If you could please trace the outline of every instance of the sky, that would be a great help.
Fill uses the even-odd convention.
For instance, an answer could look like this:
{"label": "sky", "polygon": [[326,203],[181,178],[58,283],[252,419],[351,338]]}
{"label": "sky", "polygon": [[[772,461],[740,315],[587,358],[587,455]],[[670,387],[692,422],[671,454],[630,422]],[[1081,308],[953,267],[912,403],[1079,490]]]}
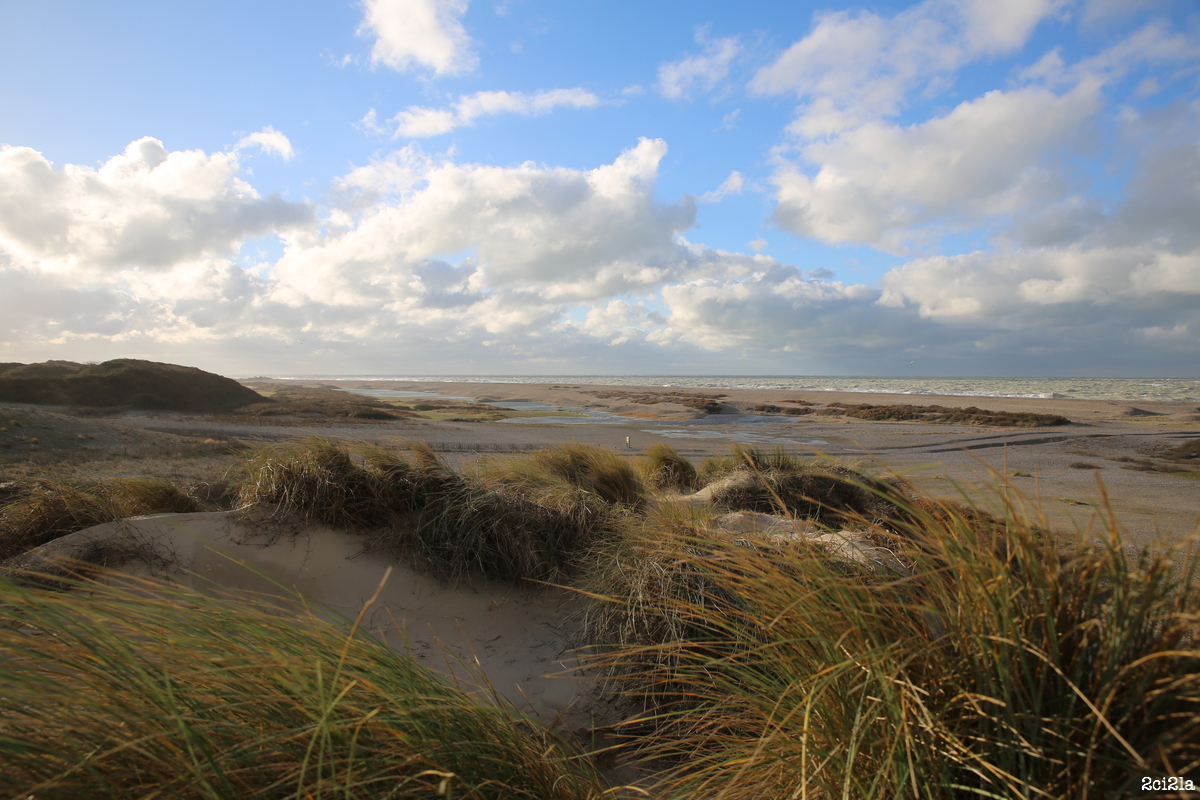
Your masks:
{"label": "sky", "polygon": [[687,0],[292,0],[108,0],[0,0],[0,361],[151,359],[233,374],[1200,376],[1200,6],[1191,0],[936,0],[866,3]]}

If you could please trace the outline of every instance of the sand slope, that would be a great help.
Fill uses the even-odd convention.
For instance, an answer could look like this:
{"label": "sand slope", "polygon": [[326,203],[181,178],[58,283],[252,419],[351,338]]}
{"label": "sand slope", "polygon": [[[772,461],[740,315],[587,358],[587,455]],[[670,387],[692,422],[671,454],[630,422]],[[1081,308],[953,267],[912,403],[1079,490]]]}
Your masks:
{"label": "sand slope", "polygon": [[283,597],[296,590],[320,617],[354,619],[391,566],[390,578],[364,619],[362,626],[400,652],[409,652],[418,662],[488,699],[490,691],[479,687],[481,673],[496,691],[520,710],[535,715],[546,724],[574,731],[592,724],[594,682],[577,674],[564,623],[576,599],[563,591],[534,593],[510,584],[478,579],[452,587],[381,554],[366,552],[367,538],[321,526],[244,522],[228,512],[154,516],[118,521],[74,533],[29,552],[3,566],[4,570],[37,570],[62,557],[81,557],[101,546],[131,559],[119,569],[128,574],[153,575],[202,591],[248,591]]}

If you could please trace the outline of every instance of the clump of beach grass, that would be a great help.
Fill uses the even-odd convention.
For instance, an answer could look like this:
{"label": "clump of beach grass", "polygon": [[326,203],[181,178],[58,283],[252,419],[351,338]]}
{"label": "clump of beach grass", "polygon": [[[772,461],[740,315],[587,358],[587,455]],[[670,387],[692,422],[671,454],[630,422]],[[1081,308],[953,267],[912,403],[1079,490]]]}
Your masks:
{"label": "clump of beach grass", "polygon": [[697,476],[705,485],[708,502],[727,511],[746,511],[793,516],[823,525],[844,526],[858,521],[881,522],[899,514],[900,506],[908,491],[900,480],[880,481],[850,466],[821,455],[803,457],[780,448],[765,451],[758,448],[744,448],[735,444],[727,454],[704,459]]}
{"label": "clump of beach grass", "polygon": [[513,488],[537,488],[568,484],[593,495],[606,502],[632,509],[642,508],[646,498],[646,488],[634,464],[610,449],[586,445],[575,442],[538,450],[516,458],[490,459],[483,464],[480,473],[484,480],[493,485],[500,484]]}
{"label": "clump of beach grass", "polygon": [[875,535],[887,538],[906,570],[899,575],[841,559],[803,540],[771,547],[716,538],[694,524],[673,537],[645,538],[597,564],[591,592],[603,605],[593,613],[592,641],[609,643],[596,662],[617,677],[637,713],[626,726],[637,754],[673,765],[659,797],[890,797],[1113,797],[1134,793],[1144,777],[1192,776],[1200,766],[1200,655],[1195,638],[1200,609],[1189,552],[1128,551],[1112,518],[1068,547],[1040,532],[1045,524],[1005,490],[999,517],[932,501],[909,503]]}
{"label": "clump of beach grass", "polygon": [[813,460],[790,452],[779,446],[767,450],[757,447],[745,448],[735,442],[727,453],[717,456],[710,456],[703,459],[697,473],[699,484],[706,485],[737,472],[749,468],[760,472],[795,473],[802,472],[809,468]]}
{"label": "clump of beach grass", "polygon": [[536,723],[509,706],[482,703],[357,628],[333,625],[257,597],[214,597],[163,584],[129,579],[121,585],[77,582],[87,594],[37,591],[0,580],[0,783],[4,796],[48,799],[176,797],[249,800],[253,798],[442,798],[582,800],[601,797],[602,787],[588,763]]}
{"label": "clump of beach grass", "polygon": [[642,456],[642,467],[645,477],[645,482],[654,489],[660,491],[692,492],[699,488],[698,474],[691,462],[682,456],[672,447],[664,443],[655,443],[646,449]]}
{"label": "clump of beach grass", "polygon": [[374,532],[376,545],[446,578],[455,579],[473,572],[509,580],[564,580],[580,555],[589,551],[597,539],[612,534],[626,515],[644,501],[644,490],[632,467],[613,452],[579,445],[561,446],[515,458],[486,460],[466,474],[451,470],[425,443],[409,442],[394,450],[366,443],[341,443],[323,439],[304,439],[255,449],[248,460],[248,476],[239,498],[243,510],[269,508],[280,517]]}
{"label": "clump of beach grass", "polygon": [[197,502],[167,479],[155,477],[117,478],[95,481],[73,481],[49,476],[34,481],[24,486],[6,503],[0,507],[0,560],[7,559],[70,533],[104,523],[136,516],[159,513],[182,513],[199,510]]}

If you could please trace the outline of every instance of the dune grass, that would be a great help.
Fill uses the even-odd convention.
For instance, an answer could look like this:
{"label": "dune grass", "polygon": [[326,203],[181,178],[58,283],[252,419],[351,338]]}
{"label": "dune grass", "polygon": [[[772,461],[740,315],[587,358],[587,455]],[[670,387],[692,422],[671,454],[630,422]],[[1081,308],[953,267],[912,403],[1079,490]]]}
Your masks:
{"label": "dune grass", "polygon": [[260,447],[252,453],[240,498],[243,509],[269,507],[280,516],[375,532],[377,545],[430,571],[453,580],[473,572],[508,580],[564,580],[579,557],[588,552],[598,539],[614,534],[622,518],[645,501],[644,489],[633,467],[611,451],[568,444],[515,458],[487,459],[465,474],[449,469],[426,444],[408,443],[398,450],[362,443],[337,443],[318,438]]}
{"label": "dune grass", "polygon": [[30,549],[70,533],[107,522],[142,515],[158,513],[181,513],[199,510],[200,504],[166,479],[153,477],[108,479],[99,481],[70,481],[54,476],[49,476],[21,488],[14,497],[0,507],[0,560],[13,557]]}
{"label": "dune grass", "polygon": [[903,483],[895,479],[880,482],[850,466],[826,457],[806,457],[778,448],[766,450],[736,446],[727,455],[705,458],[697,473],[697,481],[706,485],[711,503],[726,510],[788,515],[822,524],[843,526],[863,520],[880,523],[900,514],[900,507],[907,496]]}
{"label": "dune grass", "polygon": [[713,537],[702,525],[684,525],[669,537],[644,537],[594,572],[591,641],[610,643],[596,657],[641,712],[625,726],[638,755],[673,765],[657,796],[668,798],[901,797],[1102,798],[1133,795],[1145,776],[1194,776],[1200,767],[1200,655],[1195,638],[1200,609],[1190,553],[1128,553],[1112,520],[1073,547],[1063,549],[1010,500],[999,517],[947,505],[909,504],[889,528],[877,527],[907,568],[903,576],[838,559],[800,539],[790,546],[751,546]]}
{"label": "dune grass", "polygon": [[576,443],[553,446],[531,452],[521,457],[485,460],[477,472],[485,483],[513,488],[523,487],[536,488],[569,485],[591,494],[605,502],[633,509],[642,508],[646,498],[646,489],[636,467],[613,450]]}
{"label": "dune grass", "polygon": [[213,597],[149,582],[128,581],[118,586],[80,583],[90,596],[24,589],[6,582],[0,584],[0,785],[4,797],[76,798],[364,798],[512,798],[578,800],[599,796],[598,781],[586,762],[573,756],[563,744],[510,707],[482,703],[357,629],[335,626],[274,607],[262,598]]}
{"label": "dune grass", "polygon": [[697,471],[690,461],[683,457],[672,447],[664,443],[655,443],[646,449],[642,456],[644,479],[648,485],[660,491],[667,490],[682,492],[694,492],[700,485]]}
{"label": "dune grass", "polygon": [[[698,470],[711,481],[750,480],[757,497],[794,521],[796,536],[758,542],[720,533],[713,519],[729,505],[680,502],[677,484],[652,477],[688,463],[672,450],[633,463],[610,451],[571,445],[520,457],[487,459],[459,474],[418,444],[396,449],[309,440],[257,451],[249,465],[242,503],[329,524],[383,529],[382,545],[446,575],[480,570],[501,577],[569,581],[590,597],[583,641],[630,716],[612,730],[623,751],[658,770],[655,798],[1105,798],[1137,794],[1142,777],[1195,776],[1200,769],[1200,600],[1189,539],[1170,550],[1128,549],[1111,514],[1073,540],[1048,535],[1036,508],[998,477],[993,508],[928,499],[825,459],[737,448]],[[114,797],[152,796],[150,786],[183,797],[376,797],[385,785],[400,797],[595,797],[603,783],[554,738],[504,707],[481,707],[367,637],[320,625],[286,623],[271,609],[159,589],[153,603],[134,589],[99,589],[88,599],[3,584],[0,601],[0,754],[14,765],[0,785],[46,797],[69,797],[86,779]],[[858,561],[810,533],[848,529],[891,552],[898,568]]]}

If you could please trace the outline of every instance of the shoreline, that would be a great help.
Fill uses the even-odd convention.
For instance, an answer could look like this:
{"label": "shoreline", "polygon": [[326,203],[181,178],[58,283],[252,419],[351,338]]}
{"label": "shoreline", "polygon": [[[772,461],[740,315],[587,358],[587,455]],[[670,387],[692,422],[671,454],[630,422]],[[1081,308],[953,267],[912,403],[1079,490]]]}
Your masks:
{"label": "shoreline", "polygon": [[783,402],[790,398],[798,398],[815,403],[942,405],[953,408],[985,405],[989,410],[1057,414],[1084,421],[1096,415],[1102,419],[1124,416],[1127,409],[1134,408],[1165,416],[1200,414],[1200,403],[1193,401],[1133,401],[1102,399],[896,393],[853,391],[748,388],[705,388],[636,384],[531,383],[470,381],[337,378],[257,378],[240,380],[245,384],[270,384],[304,386],[330,386],[343,389],[363,388],[417,391],[473,398],[478,403],[488,398],[510,402],[530,401],[564,405],[611,405],[590,392],[623,390],[644,393],[675,393],[701,395],[721,394],[733,401],[755,403]]}
{"label": "shoreline", "polygon": [[995,377],[951,378],[931,376],[814,376],[696,375],[683,376],[631,375],[522,376],[514,375],[407,376],[385,375],[317,375],[263,376],[237,375],[232,377],[239,381],[330,382],[389,382],[430,384],[547,385],[574,384],[599,388],[640,387],[664,390],[702,391],[766,391],[901,395],[915,397],[954,397],[986,399],[1076,400],[1126,402],[1200,402],[1200,378],[1179,377],[1127,378],[1079,378]]}

